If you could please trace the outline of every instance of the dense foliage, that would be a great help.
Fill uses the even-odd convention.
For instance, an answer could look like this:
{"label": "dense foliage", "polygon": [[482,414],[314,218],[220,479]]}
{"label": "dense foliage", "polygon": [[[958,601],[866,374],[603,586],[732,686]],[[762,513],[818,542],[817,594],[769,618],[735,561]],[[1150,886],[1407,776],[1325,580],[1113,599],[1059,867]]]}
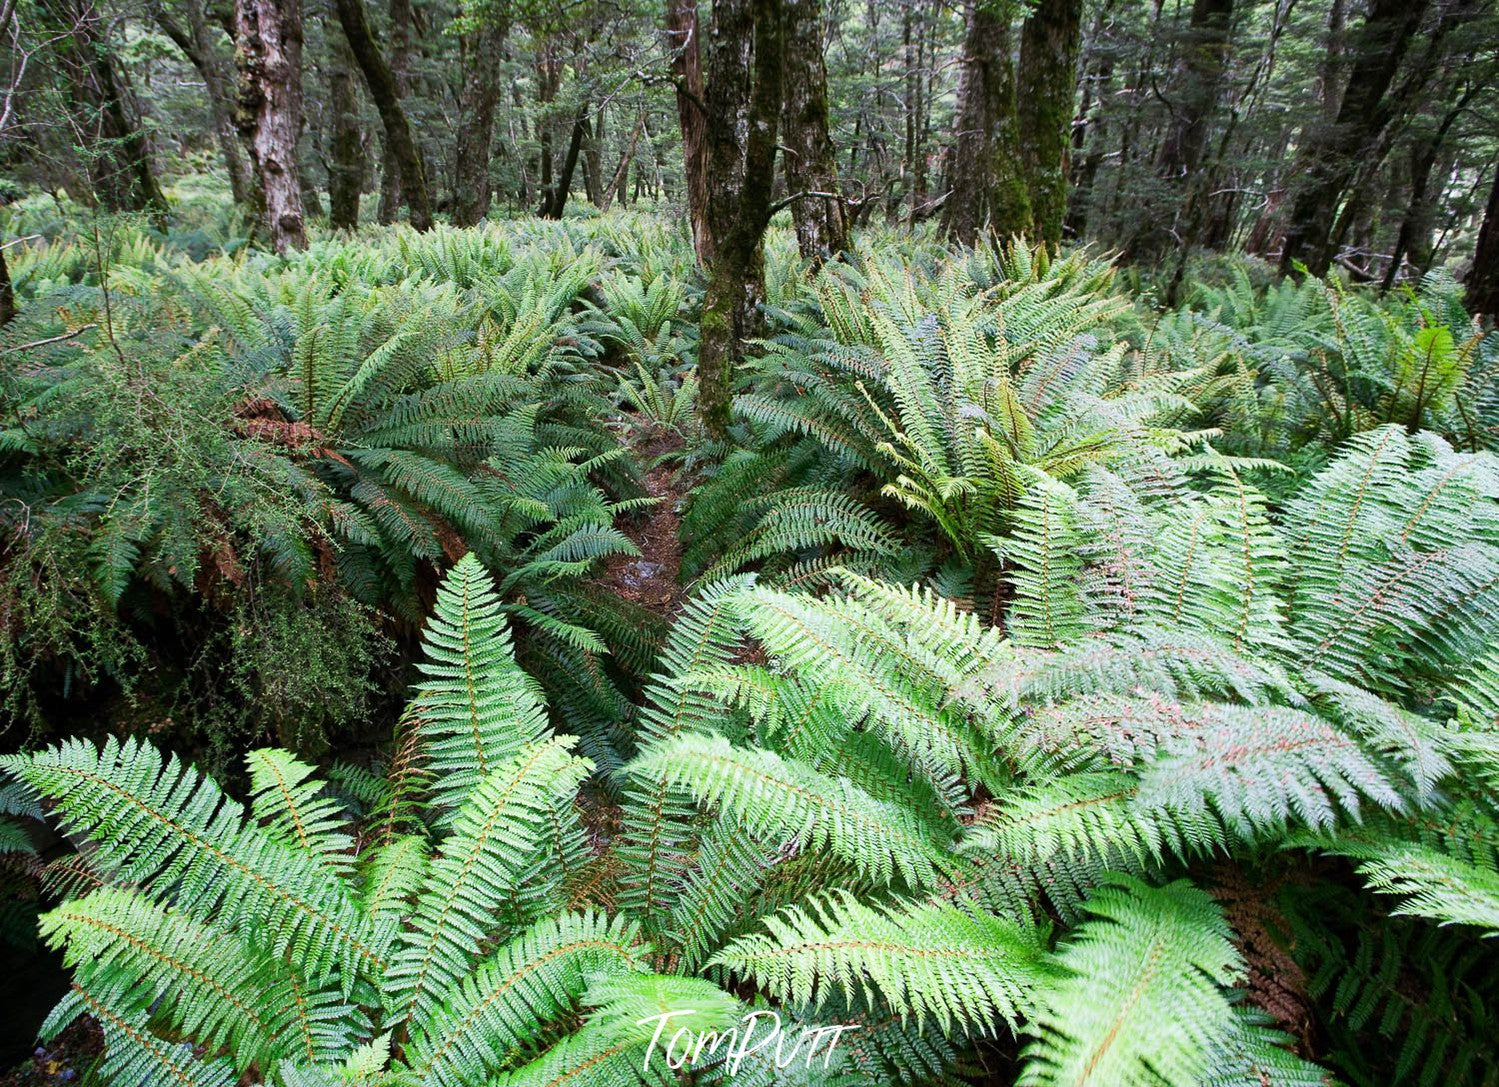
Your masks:
{"label": "dense foliage", "polygon": [[1499,1087],[1499,4],[1490,0],[101,0],[0,0],[0,938],[16,955],[0,980],[6,1084],[120,1087],[659,1087],[722,1084],[846,1087]]}
{"label": "dense foliage", "polygon": [[[102,1029],[101,1083],[623,1084],[672,1082],[649,1017],[689,1009],[670,1029],[730,1031],[756,1008],[801,1025],[853,1024],[826,1059],[776,1066],[774,1049],[695,1065],[695,1082],[1135,1084],[1493,1083],[1499,918],[1499,460],[1498,337],[1467,318],[1447,277],[1383,301],[1331,278],[1263,287],[1247,261],[1164,312],[1133,302],[1106,261],[1019,246],[954,249],[923,233],[863,234],[849,259],[810,270],[783,228],[767,244],[767,336],[737,378],[730,451],[704,437],[694,412],[697,284],[687,233],[642,216],[320,238],[285,258],[237,247],[226,222],[171,236],[117,220],[82,234],[28,206],[37,239],[10,254],[21,314],[1,333],[7,690],[20,753],[3,756],[0,840],[12,882],[41,869],[40,936],[63,953],[74,986],[43,1028],[49,1038],[84,1016]],[[619,571],[657,566],[680,511],[683,583],[664,608],[638,603]],[[22,828],[45,815],[78,849],[42,866]],[[399,718],[375,693],[411,644],[415,681]],[[87,706],[108,728],[64,740]]]}

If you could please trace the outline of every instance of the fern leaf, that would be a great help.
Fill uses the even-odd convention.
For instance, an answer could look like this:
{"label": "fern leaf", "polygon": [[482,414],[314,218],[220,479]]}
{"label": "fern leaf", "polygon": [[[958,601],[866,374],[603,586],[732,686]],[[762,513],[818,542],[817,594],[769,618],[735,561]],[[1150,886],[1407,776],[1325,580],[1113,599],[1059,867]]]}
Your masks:
{"label": "fern leaf", "polygon": [[832,895],[819,905],[788,909],[763,921],[768,934],[754,934],[735,940],[709,962],[751,979],[783,1001],[817,1007],[835,993],[850,1000],[878,996],[901,1018],[934,1019],[945,1032],[957,1027],[990,1034],[1000,1018],[1013,1029],[1030,1014],[1034,990],[1045,982],[1044,945],[1040,932],[994,915],[968,912],[945,903],[868,907],[846,893]]}

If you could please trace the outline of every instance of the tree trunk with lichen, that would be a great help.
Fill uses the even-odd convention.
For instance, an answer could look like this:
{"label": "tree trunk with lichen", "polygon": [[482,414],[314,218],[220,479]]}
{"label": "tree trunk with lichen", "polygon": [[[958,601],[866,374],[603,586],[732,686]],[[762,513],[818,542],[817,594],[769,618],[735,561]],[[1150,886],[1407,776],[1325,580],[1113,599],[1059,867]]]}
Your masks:
{"label": "tree trunk with lichen", "polygon": [[[389,0],[388,13],[389,42],[386,54],[390,71],[398,94],[404,99],[409,92],[410,74],[411,35],[414,16],[410,0]],[[381,186],[377,220],[383,224],[391,224],[397,220],[402,199],[399,165],[388,141],[382,141]]]}
{"label": "tree trunk with lichen", "polygon": [[1010,0],[975,0],[967,12],[949,190],[943,214],[944,229],[957,243],[972,244],[985,226],[1003,237],[1030,228],[1031,206],[1020,157],[1020,138],[1011,30],[1013,12]]}
{"label": "tree trunk with lichen", "polygon": [[847,225],[843,203],[838,197],[838,179],[833,146],[828,133],[827,75],[823,52],[823,15],[820,0],[785,0],[785,91],[782,117],[784,153],[783,168],[788,194],[823,193],[831,195],[807,196],[793,201],[791,208],[800,254],[816,266],[844,251],[847,246]]}
{"label": "tree trunk with lichen", "polygon": [[673,50],[672,69],[683,149],[686,200],[695,249],[699,261],[705,268],[712,258],[712,244],[707,221],[708,190],[706,97],[701,58],[700,25],[697,0],[666,0],[666,34],[669,47]]}
{"label": "tree trunk with lichen", "polygon": [[[1069,157],[1077,75],[1076,71],[1082,0],[1039,0],[1025,21],[1022,30],[1017,84],[1018,96],[1018,131],[1022,165],[1025,172],[1031,221],[1026,229],[1036,238],[1056,247],[1060,242],[1067,203]],[[1007,233],[1003,223],[997,223],[1002,237]]]}
{"label": "tree trunk with lichen", "polygon": [[236,61],[240,83],[235,124],[247,138],[260,180],[263,199],[262,217],[268,238],[277,253],[306,247],[306,235],[297,146],[303,122],[302,73],[302,20],[299,0],[236,0]]}
{"label": "tree trunk with lichen", "polygon": [[743,359],[744,342],[758,334],[758,307],[764,293],[762,237],[771,217],[778,121],[783,101],[784,13],[781,0],[715,0],[709,44],[706,92],[707,226],[714,245],[701,317],[699,347],[699,411],[706,431],[715,441],[727,438],[734,372]]}

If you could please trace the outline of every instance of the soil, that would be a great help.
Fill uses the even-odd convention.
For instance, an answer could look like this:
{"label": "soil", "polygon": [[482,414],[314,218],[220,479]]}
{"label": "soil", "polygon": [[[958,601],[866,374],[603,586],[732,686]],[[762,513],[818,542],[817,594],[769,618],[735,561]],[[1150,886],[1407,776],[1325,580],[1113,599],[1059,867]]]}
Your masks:
{"label": "soil", "polygon": [[37,1046],[31,1057],[8,1072],[0,1073],[0,1087],[52,1087],[63,1084],[83,1082],[88,1071],[94,1064],[103,1050],[102,1032],[94,1021],[85,1017],[71,1025],[47,1046]]}
{"label": "soil", "polygon": [[644,432],[630,447],[638,463],[646,467],[644,485],[648,494],[659,501],[619,527],[639,548],[640,556],[614,555],[605,561],[601,585],[610,592],[669,619],[674,616],[683,596],[680,581],[682,550],[680,538],[681,506],[684,496],[679,472],[658,462],[683,448],[680,434],[660,429]]}

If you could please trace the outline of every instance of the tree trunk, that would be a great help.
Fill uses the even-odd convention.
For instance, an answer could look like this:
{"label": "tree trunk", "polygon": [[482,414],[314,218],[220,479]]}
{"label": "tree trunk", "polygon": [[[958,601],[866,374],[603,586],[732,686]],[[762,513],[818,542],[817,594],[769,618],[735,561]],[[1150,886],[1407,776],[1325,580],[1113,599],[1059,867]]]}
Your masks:
{"label": "tree trunk", "polygon": [[329,194],[330,225],[335,229],[354,230],[358,225],[360,203],[366,168],[365,151],[358,113],[359,101],[353,71],[355,61],[346,38],[337,25],[325,24],[329,57],[330,108],[332,115],[332,130],[330,143]]}
{"label": "tree trunk", "polygon": [[1066,208],[1070,141],[1077,82],[1077,58],[1082,0],[1039,0],[1025,20],[1022,31],[1018,75],[1018,128],[1022,161],[1031,208],[1031,226],[1035,236],[1052,246],[1059,245]]}
{"label": "tree trunk", "polygon": [[1471,313],[1499,318],[1499,168],[1497,166],[1478,239],[1473,262],[1466,278],[1465,293],[1465,305]]}
{"label": "tree trunk", "polygon": [[584,102],[575,118],[568,146],[555,187],[551,190],[549,198],[540,213],[540,217],[550,219],[561,219],[570,193],[573,178],[588,128],[588,108]]}
{"label": "tree trunk", "polygon": [[508,31],[509,13],[505,11],[484,13],[484,24],[460,38],[460,53],[463,70],[455,164],[455,193],[453,220],[456,225],[469,226],[487,219],[491,201],[490,166],[494,117],[500,91],[500,72],[502,52]]}
{"label": "tree trunk", "polygon": [[1199,166],[1207,141],[1211,116],[1217,104],[1230,48],[1234,0],[1195,0],[1185,41],[1186,53],[1181,91],[1172,104],[1173,118],[1158,160],[1158,174],[1168,181],[1189,180]]}
{"label": "tree trunk", "polygon": [[676,90],[676,101],[683,147],[686,200],[696,255],[705,268],[712,260],[713,244],[707,221],[708,189],[706,100],[702,67],[697,0],[666,0],[666,30],[669,47],[673,50],[672,69]]}
{"label": "tree trunk", "polygon": [[604,184],[602,176],[602,146],[606,139],[605,118],[605,110],[601,107],[590,126],[587,126],[582,158],[584,172],[585,192],[590,203],[597,207],[602,206]]}
{"label": "tree trunk", "polygon": [[[628,172],[636,151],[639,139],[645,128],[647,112],[643,108],[629,139],[626,149],[622,152],[620,161],[611,182],[605,191],[601,203],[601,210],[608,211],[614,200],[627,191]],[[637,173],[637,191],[639,182]]]}
{"label": "tree trunk", "polygon": [[3,247],[0,247],[0,328],[14,318],[16,311],[14,291]]}
{"label": "tree trunk", "polygon": [[204,82],[210,113],[230,184],[232,198],[237,205],[252,209],[258,218],[261,199],[252,163],[235,126],[234,115],[236,93],[232,63],[218,52],[210,35],[206,14],[199,0],[192,0],[185,7],[186,25],[177,23],[158,2],[152,5],[152,15],[158,26],[182,51]]}
{"label": "tree trunk", "polygon": [[1113,50],[1097,48],[1108,18],[1112,13],[1114,4],[1108,3],[1098,13],[1089,36],[1088,59],[1084,66],[1085,86],[1079,124],[1074,125],[1072,132],[1071,176],[1069,180],[1068,209],[1064,223],[1065,231],[1080,239],[1086,229],[1095,182],[1105,152],[1103,119],[1107,115],[1104,104],[1111,88],[1115,62]]}
{"label": "tree trunk", "polygon": [[1382,285],[1383,290],[1388,291],[1397,280],[1402,262],[1408,254],[1419,274],[1424,274],[1429,267],[1432,257],[1431,239],[1435,223],[1435,194],[1431,190],[1431,176],[1439,155],[1444,151],[1448,134],[1481,85],[1474,81],[1446,112],[1437,126],[1431,133],[1414,141],[1410,156],[1410,197],[1401,223]]}
{"label": "tree trunk", "polygon": [[1280,269],[1287,274],[1299,260],[1315,275],[1325,275],[1334,255],[1330,234],[1337,217],[1338,207],[1366,152],[1374,147],[1390,118],[1391,105],[1386,94],[1430,0],[1372,0],[1356,55],[1334,124],[1315,135],[1301,156],[1301,180],[1296,192],[1282,250]]}
{"label": "tree trunk", "polygon": [[1032,217],[1020,162],[1018,121],[1013,64],[1011,58],[1011,13],[1007,1],[972,0],[967,15],[951,163],[950,188],[943,215],[944,230],[959,244],[972,244],[986,223],[1002,235],[1028,229]]}
{"label": "tree trunk", "polygon": [[340,22],[382,122],[388,153],[394,156],[404,198],[410,213],[410,223],[417,231],[425,231],[432,226],[432,212],[421,154],[412,136],[406,114],[400,103],[401,94],[391,70],[381,54],[368,22],[363,0],[335,0]]}
{"label": "tree trunk", "polygon": [[1325,50],[1319,74],[1320,96],[1323,123],[1330,125],[1336,121],[1342,97],[1342,72],[1344,67],[1346,47],[1346,0],[1332,0],[1328,20]]}
{"label": "tree trunk", "polygon": [[763,295],[763,233],[771,217],[778,121],[783,102],[784,14],[780,0],[715,0],[706,91],[708,199],[707,220],[714,251],[702,310],[699,347],[699,410],[707,435],[719,441],[727,439],[734,373],[743,358],[743,343],[758,333],[758,305]]}
{"label": "tree trunk", "polygon": [[236,55],[239,74],[239,91],[236,125],[249,141],[264,196],[263,221],[273,248],[278,254],[306,246],[305,221],[297,147],[303,120],[302,73],[302,30],[300,0],[236,0]]}
{"label": "tree trunk", "polygon": [[[410,43],[412,26],[414,18],[410,0],[390,0],[388,10],[390,29],[389,66],[398,94],[404,99],[409,91]],[[388,140],[382,140],[381,188],[378,221],[387,225],[396,222],[403,196],[400,179],[400,166]]]}
{"label": "tree trunk", "polygon": [[560,89],[562,70],[560,52],[551,37],[543,37],[535,49],[535,64],[537,72],[537,99],[541,108],[536,118],[535,125],[539,147],[539,186],[541,198],[537,213],[540,217],[547,217],[555,198],[552,147],[554,118],[551,106]]}
{"label": "tree trunk", "polygon": [[89,145],[86,151],[91,183],[99,202],[110,211],[147,211],[158,228],[165,229],[166,201],[152,166],[149,142],[131,105],[93,0],[72,0],[63,7],[53,46]]}
{"label": "tree trunk", "polygon": [[784,104],[782,116],[784,152],[783,166],[788,194],[825,193],[829,196],[806,196],[792,201],[791,208],[801,256],[817,266],[847,249],[847,223],[839,191],[835,154],[828,132],[827,78],[823,52],[823,20],[820,0],[785,0],[785,31]]}

